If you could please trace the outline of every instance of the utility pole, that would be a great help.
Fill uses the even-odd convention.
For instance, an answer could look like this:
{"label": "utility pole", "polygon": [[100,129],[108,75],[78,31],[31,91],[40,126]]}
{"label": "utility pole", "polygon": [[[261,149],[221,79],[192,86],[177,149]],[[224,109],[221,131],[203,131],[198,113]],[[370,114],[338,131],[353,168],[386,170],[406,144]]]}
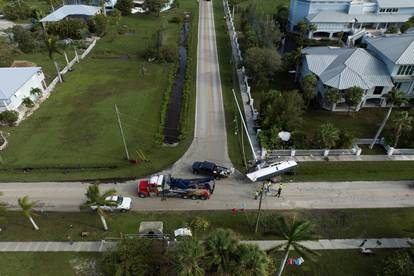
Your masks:
{"label": "utility pole", "polygon": [[247,162],[245,153],[244,142],[244,134],[242,130],[241,132],[242,127],[243,129],[242,120],[240,120],[240,128],[241,142],[241,146],[243,158],[243,162],[246,169],[247,169]]}
{"label": "utility pole", "polygon": [[233,94],[234,98],[235,101],[241,118],[243,125],[243,129],[244,129],[249,142],[250,147],[255,161],[259,160],[255,152],[252,142],[250,138],[246,124],[244,120],[243,115],[238,102],[237,99],[234,89],[232,89]]}
{"label": "utility pole", "polygon": [[260,217],[262,204],[263,196],[264,192],[264,188],[266,181],[263,181],[261,192],[260,198],[258,211],[257,214],[255,229],[255,233],[259,232],[258,231]]}
{"label": "utility pole", "polygon": [[117,116],[118,123],[120,130],[120,131],[122,138],[125,151],[127,159],[128,160],[130,160],[128,151],[125,138],[122,125],[121,120],[119,115],[119,111],[116,104],[115,105],[115,109]]}

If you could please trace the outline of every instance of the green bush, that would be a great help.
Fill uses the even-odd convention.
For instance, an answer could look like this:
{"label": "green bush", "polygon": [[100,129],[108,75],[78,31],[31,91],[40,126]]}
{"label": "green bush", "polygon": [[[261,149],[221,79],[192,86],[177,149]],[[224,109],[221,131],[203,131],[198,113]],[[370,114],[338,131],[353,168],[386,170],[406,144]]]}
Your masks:
{"label": "green bush", "polygon": [[27,97],[23,99],[22,103],[25,107],[30,108],[32,108],[34,106],[34,102],[28,97]]}
{"label": "green bush", "polygon": [[21,52],[15,45],[11,43],[7,43],[0,40],[0,67],[8,67],[13,63],[14,59],[14,57],[19,55],[22,53]]}
{"label": "green bush", "polygon": [[59,37],[60,39],[64,39],[69,38],[77,40],[82,39],[86,29],[87,29],[87,26],[84,20],[78,19],[70,19],[68,20],[64,20],[47,24],[47,30],[50,35],[54,35]]}
{"label": "green bush", "polygon": [[9,110],[0,113],[0,123],[10,126],[10,127],[15,125],[15,124],[18,119],[18,112],[10,110],[10,111]]}
{"label": "green bush", "polygon": [[173,17],[168,20],[169,23],[174,23],[178,24],[182,22],[182,19],[180,17],[176,16]]}
{"label": "green bush", "polygon": [[33,52],[36,46],[34,37],[33,36],[31,32],[23,28],[22,26],[16,25],[17,26],[13,26],[12,30],[14,41],[17,42],[19,48],[22,52],[26,53]]}
{"label": "green bush", "polygon": [[131,10],[133,7],[133,1],[131,0],[118,0],[115,6],[116,9],[120,11],[123,16],[127,16],[131,14]]}
{"label": "green bush", "polygon": [[108,23],[108,17],[102,14],[98,14],[94,16],[89,18],[87,22],[89,32],[94,33],[98,36],[102,37],[106,34]]}
{"label": "green bush", "polygon": [[32,13],[31,9],[30,8],[27,4],[23,3],[22,2],[20,6],[15,4],[8,4],[3,7],[3,12],[6,18],[12,20],[23,20],[31,17]]}

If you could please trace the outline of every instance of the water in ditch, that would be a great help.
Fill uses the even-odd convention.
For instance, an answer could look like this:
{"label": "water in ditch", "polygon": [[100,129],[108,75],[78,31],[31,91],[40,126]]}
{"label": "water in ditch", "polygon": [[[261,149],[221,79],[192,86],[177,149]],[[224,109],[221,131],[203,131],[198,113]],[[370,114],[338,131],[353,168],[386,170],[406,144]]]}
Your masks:
{"label": "water in ditch", "polygon": [[166,118],[164,129],[164,143],[172,145],[179,142],[180,132],[180,120],[182,101],[182,95],[185,81],[187,64],[187,41],[189,29],[189,20],[185,20],[182,28],[180,34],[179,61],[179,65],[175,80],[173,85],[172,92]]}

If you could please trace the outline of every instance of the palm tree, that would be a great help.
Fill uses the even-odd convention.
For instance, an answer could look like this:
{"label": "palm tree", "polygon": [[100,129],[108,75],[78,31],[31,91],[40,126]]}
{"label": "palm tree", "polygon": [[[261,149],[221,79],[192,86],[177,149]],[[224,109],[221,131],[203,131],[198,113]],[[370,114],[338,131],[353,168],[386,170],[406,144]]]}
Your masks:
{"label": "palm tree", "polygon": [[325,93],[325,98],[330,102],[332,106],[331,107],[331,111],[334,111],[338,102],[342,99],[342,96],[338,89],[330,87],[329,87]]}
{"label": "palm tree", "polygon": [[316,92],[317,78],[312,74],[308,75],[307,75],[302,79],[302,83],[303,95],[306,102],[306,107],[309,108],[309,105],[312,99],[316,96]]}
{"label": "palm tree", "polygon": [[63,82],[60,72],[59,67],[54,57],[54,54],[57,53],[62,54],[57,44],[57,38],[53,36],[49,36],[46,34],[45,44],[48,51],[48,55],[49,57],[53,62],[57,71],[58,77],[60,82]]}
{"label": "palm tree", "polygon": [[307,31],[308,33],[312,33],[313,35],[313,32],[317,31],[317,29],[318,29],[316,24],[314,24],[310,23],[312,24],[307,24]]}
{"label": "palm tree", "polygon": [[407,111],[403,111],[395,114],[393,121],[394,128],[396,132],[395,131],[394,146],[392,147],[396,148],[403,130],[410,130],[412,127],[412,123],[413,117],[409,116],[409,114]]}
{"label": "palm tree", "polygon": [[205,273],[204,269],[201,266],[201,262],[204,255],[204,249],[201,243],[197,239],[191,238],[185,238],[177,243],[176,250],[176,259],[175,257],[176,270],[180,276],[190,276],[194,275],[195,276],[204,275]]}
{"label": "palm tree", "polygon": [[268,270],[270,263],[269,258],[266,253],[262,250],[255,244],[240,244],[237,249],[236,256],[237,254],[237,269],[236,273],[243,275],[268,275]]}
{"label": "palm tree", "polygon": [[364,91],[362,88],[355,86],[348,89],[347,90],[345,94],[345,101],[348,106],[348,114],[350,114],[351,108],[352,106],[356,106],[357,105],[361,102],[364,92]]}
{"label": "palm tree", "polygon": [[295,66],[295,82],[297,82],[298,81],[300,64],[301,63],[302,53],[303,48],[301,47],[299,47],[293,51],[292,52],[288,54],[292,62]]}
{"label": "palm tree", "polygon": [[220,273],[230,273],[232,269],[232,264],[238,244],[238,240],[235,235],[231,230],[218,228],[208,236],[204,243],[205,249],[206,263],[209,268]]}
{"label": "palm tree", "polygon": [[339,139],[340,135],[340,131],[332,124],[330,123],[326,123],[321,125],[318,131],[317,136],[317,140],[320,146],[323,148],[329,149],[335,147],[336,144]]}
{"label": "palm tree", "polygon": [[32,224],[35,230],[39,230],[39,228],[35,222],[32,216],[36,213],[34,213],[34,208],[37,204],[37,202],[30,202],[28,196],[24,196],[23,198],[19,198],[18,200],[18,204],[22,210],[24,216],[29,219],[29,220]]}
{"label": "palm tree", "polygon": [[105,205],[108,206],[115,206],[117,202],[109,201],[106,198],[116,193],[116,189],[112,189],[108,190],[101,194],[99,187],[97,184],[92,185],[88,186],[86,194],[85,194],[87,198],[86,202],[81,206],[86,207],[96,206],[96,211],[100,218],[105,231],[109,230],[108,229],[105,217],[106,216],[105,211],[105,210],[101,207]]}
{"label": "palm tree", "polygon": [[294,249],[299,255],[310,258],[312,255],[317,256],[318,254],[310,249],[300,244],[299,242],[304,240],[308,240],[313,237],[312,232],[313,225],[309,222],[297,220],[299,221],[294,221],[289,225],[283,217],[277,217],[276,222],[276,227],[279,234],[283,236],[286,242],[272,249],[272,251],[284,247],[284,257],[279,267],[277,275],[281,276],[288,258],[290,249]]}
{"label": "palm tree", "polygon": [[373,140],[370,145],[371,150],[374,146],[376,141],[379,137],[383,130],[392,112],[394,106],[399,106],[405,103],[408,101],[404,92],[400,91],[396,89],[392,89],[389,93],[385,95],[386,101],[390,102],[390,106],[386,115],[375,136]]}

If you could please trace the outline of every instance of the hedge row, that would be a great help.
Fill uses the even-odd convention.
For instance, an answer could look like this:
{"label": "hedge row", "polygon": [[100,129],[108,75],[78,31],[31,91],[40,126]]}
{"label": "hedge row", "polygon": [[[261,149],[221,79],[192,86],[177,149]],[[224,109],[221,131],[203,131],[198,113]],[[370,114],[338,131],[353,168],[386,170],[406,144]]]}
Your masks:
{"label": "hedge row", "polygon": [[194,66],[194,61],[193,57],[197,51],[196,42],[197,36],[194,35],[194,28],[196,27],[193,19],[189,25],[189,31],[187,39],[187,64],[185,82],[183,90],[181,111],[180,124],[181,139],[185,139],[185,138],[188,133],[190,128],[191,120],[192,116],[190,116],[191,92],[192,94],[194,79],[193,80]]}
{"label": "hedge row", "polygon": [[158,132],[155,137],[156,141],[159,145],[162,145],[164,141],[164,132],[165,122],[169,106],[170,98],[172,93],[173,85],[175,80],[176,72],[177,74],[178,60],[171,65],[168,75],[166,87],[164,91],[162,102],[160,114],[160,123]]}

